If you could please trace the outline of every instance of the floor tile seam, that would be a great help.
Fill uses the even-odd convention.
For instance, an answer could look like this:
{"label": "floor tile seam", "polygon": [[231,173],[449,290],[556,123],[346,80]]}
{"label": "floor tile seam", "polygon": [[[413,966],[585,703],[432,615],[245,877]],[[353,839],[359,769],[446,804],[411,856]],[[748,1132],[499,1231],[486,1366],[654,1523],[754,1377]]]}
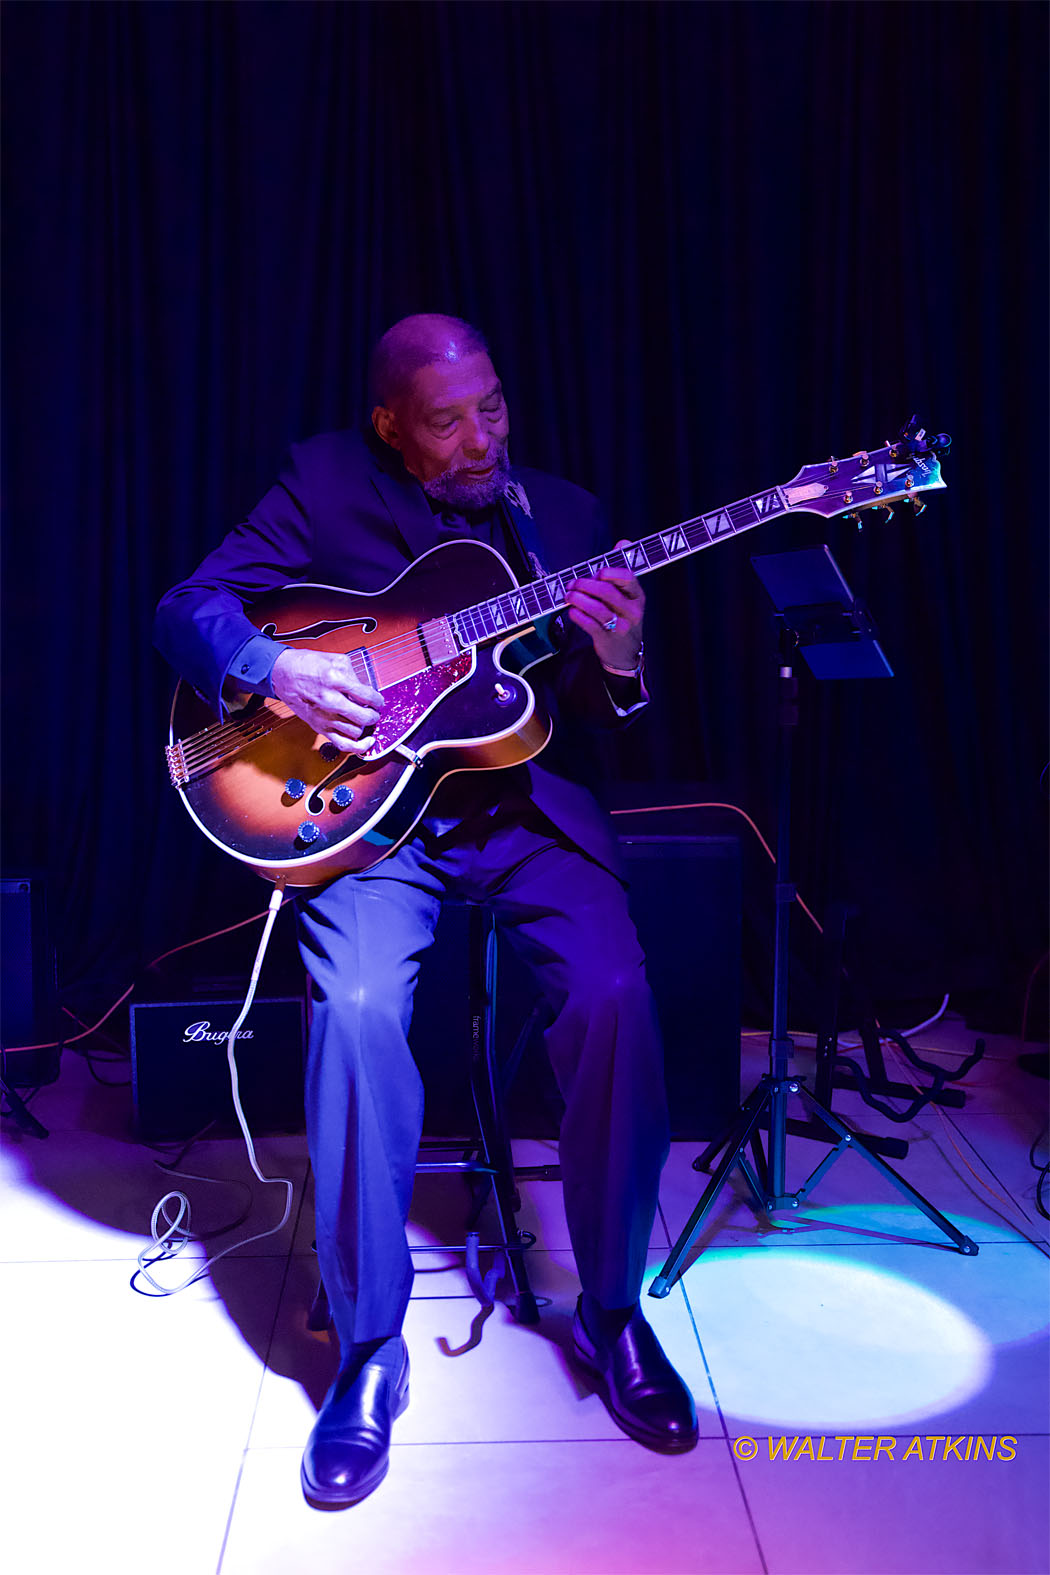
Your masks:
{"label": "floor tile seam", "polygon": [[[132,1258],[103,1256],[42,1258],[6,1258],[0,1255],[0,1266],[78,1264],[120,1264],[130,1267],[138,1266],[138,1255]],[[269,1261],[275,1259],[288,1259],[289,1253],[287,1248],[268,1253],[260,1252],[246,1253],[231,1252],[228,1256],[231,1260],[236,1258],[240,1261]],[[143,1249],[148,1248],[154,1245],[150,1240],[144,1240]],[[201,1258],[201,1267],[205,1265],[206,1260]],[[187,1263],[193,1260],[187,1259]]]}
{"label": "floor tile seam", "polygon": [[[826,1249],[851,1249],[857,1247],[875,1250],[894,1250],[904,1248],[935,1248],[961,1258],[973,1256],[953,1247],[944,1246],[940,1240],[903,1239],[887,1240],[879,1239],[816,1241],[810,1239],[809,1233],[800,1231],[778,1233],[781,1240],[799,1240],[815,1250]],[[1042,1255],[1041,1242],[1016,1235],[1010,1238],[972,1237],[981,1246],[1020,1249],[1033,1248]],[[691,1269],[704,1253],[711,1250],[738,1250],[742,1247],[754,1246],[756,1251],[776,1251],[774,1247],[765,1248],[757,1246],[752,1237],[746,1236],[741,1240],[713,1240],[705,1243],[700,1256],[688,1265]]]}
{"label": "floor tile seam", "polygon": [[261,1354],[259,1374],[255,1397],[244,1440],[244,1450],[249,1447],[257,1416],[266,1376],[269,1369],[269,1360],[276,1335],[291,1265],[290,1255],[286,1258],[284,1272],[273,1303],[273,1313],[264,1351]]}
{"label": "floor tile seam", "polygon": [[[651,1450],[637,1444],[629,1437],[589,1436],[581,1437],[552,1436],[516,1438],[426,1439],[391,1439],[391,1450],[445,1447],[456,1448],[490,1448],[504,1446],[529,1446],[548,1447],[552,1445],[577,1446],[612,1445],[626,1449],[641,1450],[647,1458],[686,1459],[692,1451],[665,1454],[661,1451]],[[302,1453],[302,1444],[260,1444],[250,1445],[244,1452],[245,1456],[274,1453]],[[731,1441],[721,1434],[701,1434],[697,1442],[702,1443],[726,1445]]]}
{"label": "floor tile seam", "polygon": [[[410,1301],[433,1303],[449,1301],[477,1302],[477,1298],[470,1291],[445,1295],[438,1294],[425,1296],[410,1295]],[[511,1311],[509,1304],[497,1297],[497,1303]],[[478,1305],[480,1309],[484,1305],[478,1301]],[[513,1319],[515,1323],[519,1320]]]}
{"label": "floor tile seam", "polygon": [[[733,1449],[731,1439],[726,1429],[723,1442],[740,1495],[740,1499],[753,1538],[755,1551],[757,1555],[764,1575],[770,1575],[770,1567],[758,1528],[754,1509],[749,1498],[741,1469],[741,1463],[737,1458]],[[720,1406],[718,1415],[722,1416]],[[723,1428],[726,1422],[723,1416]]]}
{"label": "floor tile seam", "polygon": [[[879,1436],[875,1434],[831,1434],[825,1429],[811,1427],[807,1430],[782,1429],[777,1434],[752,1431],[743,1434],[732,1434],[727,1441],[731,1443],[734,1437],[745,1437],[758,1442],[774,1440],[786,1437],[814,1437],[849,1438]],[[1011,1431],[1004,1434],[1001,1430],[984,1428],[979,1431],[982,1437],[994,1436],[1011,1438],[1018,1442],[1046,1440],[1050,1443],[1050,1433],[1037,1431],[1033,1432],[1019,1432]],[[913,1427],[895,1423],[900,1433],[905,1431],[910,1437],[916,1432]],[[943,1435],[919,1433],[919,1437],[949,1437],[958,1435],[954,1433]],[[975,1436],[971,1427],[960,1436]],[[872,1462],[852,1462],[853,1463],[876,1463]]]}
{"label": "floor tile seam", "polygon": [[[9,1258],[0,1254],[0,1266],[113,1263],[131,1265],[137,1262],[137,1257],[100,1255],[96,1256]],[[913,1247],[942,1247],[941,1242],[902,1238],[893,1240],[833,1241],[808,1241],[813,1248],[849,1248],[860,1246],[876,1249],[891,1249]],[[313,1252],[295,1252],[288,1248],[276,1248],[273,1252],[235,1250],[229,1257],[241,1261],[265,1261],[274,1259],[301,1260],[314,1258]],[[1022,1248],[1031,1247],[1040,1252],[1042,1241],[1029,1239],[1017,1231],[1013,1237],[1006,1239],[977,1235],[973,1238],[982,1246]],[[735,1248],[752,1244],[752,1238],[748,1237],[743,1241],[709,1241],[703,1250]],[[571,1252],[571,1246],[567,1243],[565,1247],[531,1248],[531,1252],[562,1256]],[[799,1230],[785,1231],[776,1235],[782,1240],[805,1237],[809,1234]],[[452,1265],[435,1273],[453,1271],[459,1266]],[[666,1248],[660,1246],[649,1251],[664,1253]],[[149,1239],[143,1238],[143,1246],[150,1246]],[[432,1299],[453,1299],[440,1297]]]}
{"label": "floor tile seam", "polygon": [[224,1528],[215,1569],[215,1575],[221,1575],[222,1566],[224,1561],[245,1466],[248,1455],[248,1450],[245,1446],[241,1451],[241,1456],[236,1479]]}
{"label": "floor tile seam", "polygon": [[[541,1245],[539,1241],[524,1249],[526,1266],[540,1255],[564,1257],[572,1255],[573,1249],[570,1241],[566,1240],[563,1245]],[[423,1249],[414,1247],[409,1243],[409,1252],[423,1250],[430,1252],[454,1254],[462,1260],[465,1248],[458,1245],[440,1245]],[[670,1241],[651,1245],[646,1250],[647,1256],[656,1255],[666,1256],[670,1245]],[[506,1250],[501,1242],[481,1246],[480,1251],[502,1252]],[[308,1254],[296,1253],[296,1257],[311,1256]],[[427,1272],[417,1268],[416,1273]]]}
{"label": "floor tile seam", "polygon": [[[764,1575],[769,1575],[769,1566],[756,1523],[754,1511],[747,1494],[740,1470],[740,1464],[734,1453],[727,1419],[723,1410],[691,1303],[684,1283],[679,1279],[671,1289],[679,1289],[697,1342],[721,1431],[718,1435],[727,1454],[740,1496],[740,1500],[752,1535],[754,1548]],[[701,1433],[701,1437],[709,1436]]]}
{"label": "floor tile seam", "polygon": [[[84,1257],[11,1258],[0,1257],[0,1266],[31,1266],[88,1264],[118,1264],[131,1268],[137,1266],[138,1257],[112,1257],[103,1255]],[[143,1242],[143,1248],[153,1245],[148,1239]]]}
{"label": "floor tile seam", "polygon": [[[715,1412],[720,1425],[723,1441],[730,1447],[730,1433],[727,1418],[723,1410],[711,1368],[688,1293],[684,1284],[679,1282],[683,1301],[696,1339],[708,1384],[709,1391],[714,1402]],[[757,1542],[757,1531],[754,1527],[750,1506],[747,1505],[748,1514]],[[764,1553],[759,1544],[759,1555],[765,1569]]]}

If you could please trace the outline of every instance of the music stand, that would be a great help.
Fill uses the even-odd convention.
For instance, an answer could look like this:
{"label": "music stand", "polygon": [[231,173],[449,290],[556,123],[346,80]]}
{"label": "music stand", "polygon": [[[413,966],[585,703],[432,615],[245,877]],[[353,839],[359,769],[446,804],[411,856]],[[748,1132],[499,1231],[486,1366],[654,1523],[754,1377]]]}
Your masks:
{"label": "music stand", "polygon": [[[769,1044],[769,1070],[746,1099],[734,1124],[704,1152],[711,1157],[725,1149],[706,1189],[649,1290],[651,1297],[665,1297],[733,1168],[738,1166],[758,1207],[767,1213],[796,1208],[848,1148],[857,1151],[966,1255],[977,1256],[979,1248],[871,1149],[864,1139],[806,1089],[804,1078],[788,1070],[795,1048],[787,1032],[788,951],[790,912],[797,895],[789,873],[792,757],[792,737],[798,722],[798,682],[792,666],[799,653],[819,680],[894,676],[880,645],[869,613],[854,597],[827,547],[751,558],[752,564],[772,599],[779,627],[777,774],[778,818],[776,861],[773,1021]],[[795,1192],[786,1191],[787,1107],[794,1095],[839,1139]],[[762,1152],[759,1128],[768,1112],[767,1153]]]}

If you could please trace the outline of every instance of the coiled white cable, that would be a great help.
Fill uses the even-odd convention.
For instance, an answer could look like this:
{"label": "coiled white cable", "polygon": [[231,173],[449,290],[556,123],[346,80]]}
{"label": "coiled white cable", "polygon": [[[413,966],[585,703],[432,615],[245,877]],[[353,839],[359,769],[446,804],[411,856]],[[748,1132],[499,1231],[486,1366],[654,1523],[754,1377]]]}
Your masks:
{"label": "coiled white cable", "polygon": [[[281,1231],[289,1219],[294,1189],[292,1179],[265,1176],[261,1171],[240,1098],[238,1072],[235,1053],[236,1039],[252,1006],[273,927],[284,898],[284,878],[276,884],[269,903],[266,920],[257,950],[246,997],[239,1013],[227,1036],[227,1054],[233,1104],[244,1138],[252,1170],[261,1184],[284,1186],[287,1192],[281,1220],[272,1228],[232,1243],[199,1266],[193,1273],[178,1284],[167,1286],[158,1281],[151,1272],[154,1266],[177,1255],[193,1237],[190,1230],[191,1204],[182,1191],[167,1192],[157,1203],[150,1221],[151,1243],[137,1255],[138,1269],[133,1281],[140,1275],[153,1289],[140,1294],[166,1296],[185,1289],[211,1270],[216,1262],[239,1248],[264,1239]],[[178,1211],[172,1219],[169,1211],[176,1204]],[[166,1229],[158,1229],[162,1221]]]}

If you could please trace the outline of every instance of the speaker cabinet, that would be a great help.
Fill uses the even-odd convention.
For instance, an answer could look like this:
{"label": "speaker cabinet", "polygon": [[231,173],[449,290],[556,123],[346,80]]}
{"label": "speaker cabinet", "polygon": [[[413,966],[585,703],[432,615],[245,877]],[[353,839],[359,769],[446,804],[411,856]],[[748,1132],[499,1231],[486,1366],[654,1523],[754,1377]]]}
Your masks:
{"label": "speaker cabinet", "polygon": [[665,1076],[673,1137],[708,1139],[718,1134],[738,1113],[740,1092],[741,968],[741,864],[738,838],[657,836],[620,839],[629,883],[629,905],[646,958],[647,975],[655,998],[665,1047]]}
{"label": "speaker cabinet", "polygon": [[[647,973],[656,1001],[665,1049],[665,1073],[673,1136],[706,1139],[717,1134],[738,1113],[740,1073],[741,878],[739,842],[736,838],[655,836],[620,839],[629,888],[628,901],[647,960]],[[469,1094],[470,1022],[468,999],[468,911],[448,904],[439,918],[434,944],[421,963],[410,1042],[426,1086],[426,1132],[435,1138],[474,1130]],[[524,1031],[526,1036],[519,1069],[507,1095],[508,1116],[514,1136],[553,1137],[558,1131],[561,1101],[541,1043],[545,1020],[531,977],[507,945],[500,946],[497,1009],[497,1051],[504,1063]]]}
{"label": "speaker cabinet", "polygon": [[44,878],[29,875],[0,877],[0,1062],[5,1080],[12,1086],[36,1086],[54,1081],[58,1075],[60,1049],[25,1050],[10,1047],[35,1044],[56,1038],[54,1011],[56,989],[54,956],[48,932]]}
{"label": "speaker cabinet", "polygon": [[[243,1001],[197,999],[136,1004],[129,1009],[133,1099],[137,1134],[145,1139],[177,1141],[191,1137],[214,1120],[217,1135],[239,1132],[231,1095],[226,1039]],[[241,1100],[252,1135],[267,1132],[301,1130],[303,1122],[304,1001],[300,998],[257,998],[237,1039],[236,1058]]]}

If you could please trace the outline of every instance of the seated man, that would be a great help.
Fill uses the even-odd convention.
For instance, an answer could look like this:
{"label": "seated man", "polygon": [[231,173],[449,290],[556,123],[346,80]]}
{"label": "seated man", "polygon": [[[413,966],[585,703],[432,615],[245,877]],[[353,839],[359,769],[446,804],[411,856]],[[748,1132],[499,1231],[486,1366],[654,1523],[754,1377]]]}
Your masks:
{"label": "seated man", "polygon": [[[639,1442],[665,1452],[690,1448],[698,1435],[693,1401],[641,1315],[638,1302],[668,1137],[661,1048],[641,953],[625,900],[612,828],[589,790],[585,725],[619,726],[645,702],[641,671],[643,594],[629,570],[607,567],[571,587],[568,616],[554,620],[555,652],[528,675],[555,724],[552,739],[538,757],[506,769],[456,773],[442,781],[415,830],[381,863],[308,892],[297,901],[301,952],[311,979],[313,1011],[306,1075],[307,1130],[316,1186],[316,1246],[340,1347],[340,1368],[307,1445],[301,1477],[308,1500],[325,1508],[357,1502],[387,1473],[392,1422],[408,1400],[408,1360],[401,1332],[413,1277],[405,1230],[422,1122],[422,1087],[406,1041],[420,956],[431,940],[442,897],[455,892],[490,903],[506,939],[530,966],[555,1015],[545,1041],[566,1105],[559,1146],[566,1213],[582,1288],[574,1328],[574,1355],[598,1384],[617,1424]],[[326,434],[294,446],[279,479],[247,518],[159,605],[156,643],[218,711],[224,682],[278,697],[342,751],[365,755],[385,696],[355,675],[350,659],[279,644],[255,630],[243,608],[263,592],[296,580],[380,592],[415,558],[449,538],[474,537],[501,551],[520,581],[606,552],[596,500],[568,482],[508,465],[508,410],[481,334],[456,318],[421,314],[394,324],[372,353],[372,430]]]}

